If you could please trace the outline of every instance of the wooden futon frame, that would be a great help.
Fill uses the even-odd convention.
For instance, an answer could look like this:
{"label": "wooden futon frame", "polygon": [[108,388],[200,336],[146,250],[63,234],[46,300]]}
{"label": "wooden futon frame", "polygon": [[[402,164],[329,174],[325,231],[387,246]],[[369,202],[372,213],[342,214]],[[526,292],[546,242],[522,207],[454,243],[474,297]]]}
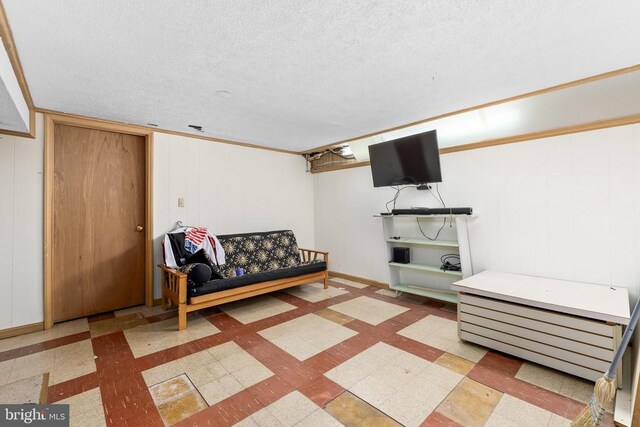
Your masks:
{"label": "wooden futon frame", "polygon": [[322,280],[326,290],[328,286],[328,277],[329,253],[325,252],[299,248],[302,262],[317,260],[321,254],[326,264],[326,270],[315,273],[257,283],[189,298],[187,294],[187,274],[163,265],[157,265],[162,271],[162,306],[165,310],[175,305],[178,309],[178,330],[186,329],[187,322],[187,313],[194,311],[219,305],[303,284],[315,282]]}

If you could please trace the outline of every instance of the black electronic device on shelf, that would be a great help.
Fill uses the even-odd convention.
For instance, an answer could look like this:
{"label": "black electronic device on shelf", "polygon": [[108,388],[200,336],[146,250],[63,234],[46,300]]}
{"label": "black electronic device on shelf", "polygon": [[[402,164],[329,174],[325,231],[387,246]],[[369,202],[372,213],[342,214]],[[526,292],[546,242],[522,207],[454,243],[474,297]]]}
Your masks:
{"label": "black electronic device on shelf", "polygon": [[398,263],[405,264],[409,264],[410,262],[410,248],[406,247],[394,247],[393,250],[393,262]]}
{"label": "black electronic device on shelf", "polygon": [[473,211],[472,207],[462,207],[440,208],[424,208],[420,208],[400,209],[394,209],[390,212],[394,215],[472,215]]}

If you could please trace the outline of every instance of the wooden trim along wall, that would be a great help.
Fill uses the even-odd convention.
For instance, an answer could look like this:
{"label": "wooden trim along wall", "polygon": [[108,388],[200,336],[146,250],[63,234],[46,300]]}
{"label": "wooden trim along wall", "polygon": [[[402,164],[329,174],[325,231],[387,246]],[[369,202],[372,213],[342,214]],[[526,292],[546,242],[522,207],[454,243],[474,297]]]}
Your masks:
{"label": "wooden trim along wall", "polygon": [[145,154],[145,184],[146,188],[145,217],[145,238],[146,242],[145,277],[145,305],[151,308],[154,304],[154,249],[153,240],[154,236],[153,221],[153,195],[154,190],[153,183],[154,179],[153,168],[154,163],[153,159],[154,153],[154,133],[150,132],[146,135]]}
{"label": "wooden trim along wall", "polygon": [[[640,389],[636,391],[635,401],[632,404],[632,422],[631,427],[640,427]],[[636,373],[636,377],[638,377],[639,373],[637,371]]]}
{"label": "wooden trim along wall", "polygon": [[300,155],[300,152],[264,146],[248,143],[212,137],[204,135],[200,135],[183,132],[148,126],[137,125],[110,120],[74,114],[39,108],[35,108],[36,112],[64,117],[79,119],[90,120],[99,123],[121,126],[126,126],[127,128],[136,129],[139,131],[163,133],[185,137],[245,147],[296,155]]}
{"label": "wooden trim along wall", "polygon": [[35,332],[42,331],[44,328],[43,322],[38,322],[36,323],[13,327],[0,330],[0,339],[3,339],[21,335]]}
{"label": "wooden trim along wall", "polygon": [[363,161],[359,162],[354,160],[354,162],[350,162],[337,165],[332,165],[316,167],[311,167],[310,172],[313,173],[319,173],[347,169],[365,166],[371,165],[369,161]]}
{"label": "wooden trim along wall", "polygon": [[[159,128],[118,122],[110,120],[67,113],[35,107],[35,112],[88,120],[143,130],[170,134],[180,136],[264,150],[297,155],[303,155],[315,152],[320,152],[349,142],[408,127],[484,108],[563,89],[636,71],[640,71],[640,64],[633,66],[593,76],[535,91],[463,109],[395,127],[325,145],[300,152],[263,146],[254,144]],[[525,141],[566,134],[626,125],[640,122],[640,114],[628,117],[618,118],[531,133],[496,139],[476,142],[457,146],[440,149],[441,154]],[[349,163],[335,166],[326,166],[317,168],[311,173],[317,173],[369,165],[369,161]]]}
{"label": "wooden trim along wall", "polygon": [[[356,140],[384,133],[467,112],[567,88],[640,70],[640,64],[634,66],[616,70],[548,88],[463,109],[373,133],[352,138],[299,152],[230,140],[147,126],[128,124],[110,120],[67,113],[35,107],[35,112],[73,118],[90,120],[102,123],[124,126],[141,130],[157,132],[227,144],[297,155],[303,155],[328,149]],[[640,122],[640,114],[628,117],[612,119],[585,124],[577,125],[503,138],[483,141],[440,149],[441,154],[525,141],[529,140],[618,126]],[[369,165],[369,162],[354,162],[335,166],[328,166],[317,168],[311,172],[317,173]],[[35,126],[33,130],[35,136]]]}
{"label": "wooden trim along wall", "polygon": [[[445,154],[476,149],[520,142],[582,132],[640,123],[640,114],[621,118],[611,119],[579,125],[575,125],[543,131],[484,141],[439,149],[440,154]],[[370,161],[362,161],[333,166],[322,167],[311,169],[311,173],[319,173],[351,168],[366,166],[370,165]]]}
{"label": "wooden trim along wall", "polygon": [[29,133],[6,130],[0,130],[0,134],[5,134],[31,138],[35,138],[36,133],[35,114],[35,109],[34,105],[17,51],[13,37],[6,15],[4,7],[0,0],[0,37],[7,53],[22,93],[29,111]]}
{"label": "wooden trim along wall", "polygon": [[509,137],[490,140],[450,147],[442,148],[439,153],[444,154],[506,144],[569,134],[589,131],[633,124],[640,122],[640,114],[621,118],[609,119],[601,121],[564,127],[520,135]]}
{"label": "wooden trim along wall", "polygon": [[53,276],[53,267],[55,260],[55,254],[53,250],[53,201],[54,167],[53,149],[54,143],[54,124],[61,124],[100,130],[143,136],[146,140],[145,159],[146,200],[145,215],[145,231],[146,249],[145,272],[145,305],[150,306],[154,305],[153,292],[153,171],[153,130],[141,127],[125,125],[64,115],[45,113],[44,165],[44,328],[47,329],[53,326],[52,300],[51,292]]}
{"label": "wooden trim along wall", "polygon": [[389,289],[389,285],[385,283],[376,281],[373,280],[338,272],[330,271],[329,274],[330,277],[334,277],[341,278],[373,286],[379,287],[385,289]]}
{"label": "wooden trim along wall", "polygon": [[353,141],[417,125],[476,110],[513,101],[547,93],[608,78],[614,77],[631,72],[640,71],[640,64],[612,71],[566,83],[507,98],[502,99],[486,103],[427,118],[406,124],[343,140],[321,146],[300,152],[302,155],[321,151]]}

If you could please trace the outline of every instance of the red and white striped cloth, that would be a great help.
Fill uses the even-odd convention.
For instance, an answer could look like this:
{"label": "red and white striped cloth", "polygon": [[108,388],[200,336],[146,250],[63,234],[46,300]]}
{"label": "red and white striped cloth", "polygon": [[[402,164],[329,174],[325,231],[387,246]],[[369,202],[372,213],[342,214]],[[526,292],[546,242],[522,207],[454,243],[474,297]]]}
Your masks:
{"label": "red and white striped cloth", "polygon": [[185,247],[189,252],[194,253],[200,248],[204,239],[208,237],[208,230],[204,227],[196,227],[190,229],[185,235]]}

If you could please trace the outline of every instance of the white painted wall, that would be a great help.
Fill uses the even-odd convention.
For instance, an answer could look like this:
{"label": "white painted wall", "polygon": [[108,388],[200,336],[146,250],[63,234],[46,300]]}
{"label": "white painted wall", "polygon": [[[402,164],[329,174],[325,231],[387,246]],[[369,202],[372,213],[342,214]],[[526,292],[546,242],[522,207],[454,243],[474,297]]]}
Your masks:
{"label": "white painted wall", "polygon": [[[633,125],[449,154],[441,156],[443,179],[440,190],[449,206],[472,206],[478,218],[469,221],[469,235],[474,273],[487,269],[628,287],[634,300],[640,296],[640,126]],[[381,220],[371,216],[384,210],[384,203],[393,197],[394,191],[388,188],[373,188],[370,167],[359,167],[315,175],[316,247],[331,252],[332,270],[388,283],[387,253],[382,234]],[[406,189],[398,200],[398,207],[438,206],[435,200],[428,192]]]}
{"label": "white painted wall", "polygon": [[[278,229],[293,229],[301,247],[314,247],[313,179],[305,170],[305,161],[299,156],[156,133],[154,160],[154,227],[156,263],[161,262],[160,239],[179,220],[192,224],[205,226],[217,234]],[[4,231],[0,243],[0,289],[3,305],[0,315],[0,329],[41,322],[43,317],[43,115],[37,114],[36,140],[0,134],[0,222]],[[186,207],[177,208],[177,197],[185,197]],[[159,275],[156,275],[156,297],[159,297]]]}
{"label": "white painted wall", "polygon": [[[449,206],[472,206],[477,217],[469,222],[469,235],[474,272],[494,270],[628,287],[633,304],[640,296],[640,124],[442,155],[443,181],[439,189]],[[390,188],[373,188],[369,166],[314,175],[316,247],[331,252],[332,270],[388,283],[387,252],[383,237],[381,220],[371,215],[384,211],[384,204],[396,193]],[[435,200],[428,192],[406,189],[398,200],[398,207],[423,206],[438,207]],[[640,368],[640,330],[636,330],[634,347],[635,389]]]}
{"label": "white painted wall", "polygon": [[38,134],[36,139],[21,138],[8,135],[0,135],[0,222],[3,232],[0,241],[0,293],[3,307],[0,311],[0,329],[41,322],[43,317],[43,167],[43,115],[37,114],[36,121]]}
{"label": "white painted wall", "polygon": [[[211,142],[161,133],[155,133],[154,168],[154,230],[156,254],[156,264],[161,262],[160,242],[166,232],[173,229],[178,219],[189,225],[205,226],[214,234],[290,229],[294,231],[300,247],[314,248],[313,178],[305,169],[305,161],[301,156]],[[160,295],[160,275],[156,273],[155,282],[156,298]],[[185,208],[179,208],[177,202],[179,197],[185,197]]]}
{"label": "white painted wall", "polygon": [[[634,299],[640,297],[640,125],[621,127],[444,155],[442,159],[444,183],[439,187],[449,206],[473,206],[478,217],[469,226],[473,265],[476,272],[488,269],[626,286]],[[332,270],[386,282],[388,278],[381,220],[372,218],[394,194],[391,189],[373,189],[369,167],[357,168],[314,175],[307,174],[301,157],[157,133],[154,157],[154,216],[156,243],[156,263],[160,262],[159,240],[179,219],[189,224],[204,225],[217,234],[287,228],[295,231],[300,245],[331,251]],[[0,294],[4,303],[0,315],[0,330],[42,321],[43,116],[37,114],[37,139],[0,135],[0,220],[4,233],[0,241]],[[405,190],[398,202],[399,207],[418,205],[437,206],[429,193]],[[185,197],[186,207],[178,208],[177,197]],[[636,334],[636,353],[639,349],[640,336]],[[156,276],[156,297],[160,285]]]}

